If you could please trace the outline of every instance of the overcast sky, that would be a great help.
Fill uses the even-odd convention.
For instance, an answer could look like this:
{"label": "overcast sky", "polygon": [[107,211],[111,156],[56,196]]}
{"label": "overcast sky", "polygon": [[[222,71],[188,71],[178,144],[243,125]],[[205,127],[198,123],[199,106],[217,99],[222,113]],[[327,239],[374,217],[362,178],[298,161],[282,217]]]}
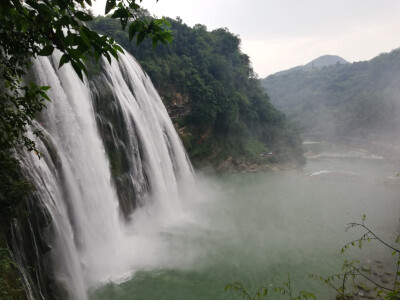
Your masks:
{"label": "overcast sky", "polygon": [[[183,22],[191,26],[199,23],[206,25],[209,30],[221,27],[226,27],[233,33],[239,35],[242,41],[241,47],[243,52],[250,56],[254,69],[261,78],[273,73],[299,65],[305,64],[319,56],[327,54],[338,55],[351,62],[370,59],[379,54],[400,47],[400,0],[246,0],[158,0],[143,0],[142,5],[156,16],[181,17]],[[95,13],[102,13],[104,9],[104,0],[96,0]]]}

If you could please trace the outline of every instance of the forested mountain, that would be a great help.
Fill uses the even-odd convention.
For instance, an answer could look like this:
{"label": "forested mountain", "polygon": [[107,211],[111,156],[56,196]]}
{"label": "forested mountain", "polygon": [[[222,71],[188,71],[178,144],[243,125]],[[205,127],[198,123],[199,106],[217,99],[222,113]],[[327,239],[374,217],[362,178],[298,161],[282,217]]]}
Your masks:
{"label": "forested mountain", "polygon": [[308,63],[303,67],[308,68],[321,68],[327,66],[339,64],[347,64],[348,62],[344,59],[338,56],[332,55],[324,55],[315,59]]}
{"label": "forested mountain", "polygon": [[342,58],[338,56],[332,55],[324,55],[315,59],[304,65],[297,66],[289,69],[287,70],[280,71],[274,74],[275,75],[282,75],[296,71],[302,70],[303,71],[311,71],[314,69],[318,69],[329,66],[339,64],[348,64],[348,62]]}
{"label": "forested mountain", "polygon": [[[128,33],[120,30],[120,25],[113,19],[98,17],[89,25],[95,30],[111,36],[136,58],[151,78],[166,105],[191,159],[196,163],[209,161],[216,166],[228,159],[235,165],[247,162],[263,164],[273,161],[294,161],[301,162],[303,159],[300,139],[296,129],[287,122],[285,116],[270,103],[268,95],[264,92],[251,66],[249,57],[240,51],[240,39],[225,28],[208,31],[204,25],[187,26],[181,19],[169,19],[174,42],[166,47],[160,46],[153,49],[150,40],[138,46],[129,42]],[[273,157],[263,154],[273,152]]]}
{"label": "forested mountain", "polygon": [[261,81],[263,86],[270,96],[273,104],[284,112],[290,120],[297,122],[300,126],[302,133],[309,137],[327,140],[342,139],[358,139],[366,141],[389,141],[398,140],[400,123],[400,50],[398,49],[389,53],[380,55],[369,61],[359,62],[348,64],[336,64],[320,68],[304,69],[296,69],[271,75]]}

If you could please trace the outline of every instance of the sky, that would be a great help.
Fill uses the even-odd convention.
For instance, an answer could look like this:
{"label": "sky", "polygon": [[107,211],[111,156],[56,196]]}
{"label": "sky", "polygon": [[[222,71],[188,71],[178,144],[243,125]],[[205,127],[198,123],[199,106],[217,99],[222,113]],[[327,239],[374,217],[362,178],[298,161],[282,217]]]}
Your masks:
{"label": "sky", "polygon": [[[250,56],[253,68],[260,78],[296,66],[305,64],[318,57],[327,54],[340,56],[350,62],[368,60],[380,54],[400,47],[400,0],[246,0],[158,0],[143,0],[141,5],[154,15],[159,17],[166,16],[173,18],[180,17],[187,25],[203,24],[207,26],[208,30],[224,27],[241,38],[241,51]],[[104,0],[96,0],[93,6],[95,14],[104,14]]]}

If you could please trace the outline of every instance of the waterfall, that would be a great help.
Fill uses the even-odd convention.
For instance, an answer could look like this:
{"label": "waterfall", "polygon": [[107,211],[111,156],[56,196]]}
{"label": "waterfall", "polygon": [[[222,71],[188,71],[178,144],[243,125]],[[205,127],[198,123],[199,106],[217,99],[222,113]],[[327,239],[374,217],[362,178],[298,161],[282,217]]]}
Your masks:
{"label": "waterfall", "polygon": [[102,60],[99,69],[85,83],[81,82],[69,64],[57,69],[61,53],[54,53],[52,57],[35,59],[32,75],[37,84],[51,86],[48,95],[52,100],[36,122],[43,132],[43,138],[33,137],[43,155],[42,160],[32,153],[24,153],[20,155],[21,162],[35,186],[39,205],[45,208],[47,221],[43,234],[48,250],[44,255],[51,268],[51,272],[58,286],[62,286],[66,299],[87,299],[87,290],[96,285],[131,274],[135,269],[146,264],[143,253],[152,249],[141,249],[150,245],[141,245],[140,232],[158,224],[172,222],[182,214],[182,200],[194,185],[194,177],[190,163],[164,106],[150,80],[135,60],[129,55],[120,55],[119,61],[113,60],[111,65]]}

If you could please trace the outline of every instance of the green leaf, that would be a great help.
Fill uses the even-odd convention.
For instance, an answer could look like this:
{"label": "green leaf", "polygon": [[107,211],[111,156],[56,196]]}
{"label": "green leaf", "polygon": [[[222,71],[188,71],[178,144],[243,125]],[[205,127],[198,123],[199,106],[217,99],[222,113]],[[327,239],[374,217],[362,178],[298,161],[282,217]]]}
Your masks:
{"label": "green leaf", "polygon": [[136,33],[139,29],[139,23],[137,22],[132,22],[130,25],[128,30],[129,34],[129,40],[132,40]]}
{"label": "green leaf", "polygon": [[140,45],[143,41],[146,36],[146,32],[145,30],[141,30],[138,34],[137,39],[137,45]]}
{"label": "green leaf", "polygon": [[83,30],[80,30],[80,36],[83,42],[89,47],[91,47],[91,41],[88,37],[84,32]]}
{"label": "green leaf", "polygon": [[140,7],[141,6],[136,3],[134,2],[136,1],[132,1],[129,5],[129,9],[130,8],[134,10],[138,10]]}
{"label": "green leaf", "polygon": [[113,47],[114,50],[119,52],[124,53],[123,49],[117,44],[114,44]]}
{"label": "green leaf", "polygon": [[105,8],[105,13],[106,15],[114,8],[116,4],[116,0],[107,0]]}
{"label": "green leaf", "polygon": [[75,15],[79,20],[84,21],[89,21],[93,20],[93,17],[86,13],[82,11],[77,11],[75,14]]}
{"label": "green leaf", "polygon": [[79,77],[81,80],[82,81],[83,81],[83,77],[82,70],[79,64],[75,61],[71,61],[71,64],[74,69],[76,73]]}
{"label": "green leaf", "polygon": [[111,17],[112,18],[128,18],[129,16],[128,11],[124,8],[118,8],[113,14]]}
{"label": "green leaf", "polygon": [[87,27],[85,27],[85,26],[81,28],[81,31],[85,33],[88,38],[92,40],[96,40],[100,38],[100,36],[95,31],[91,30]]}
{"label": "green leaf", "polygon": [[105,52],[104,55],[109,63],[110,65],[111,63],[111,58],[108,52]]}
{"label": "green leaf", "polygon": [[50,89],[52,87],[48,86],[42,86],[39,88],[43,91],[46,91]]}
{"label": "green leaf", "polygon": [[54,47],[51,45],[46,45],[38,54],[38,55],[43,56],[48,56],[52,54],[54,50]]}
{"label": "green leaf", "polygon": [[46,93],[42,91],[39,92],[39,93],[41,96],[43,98],[49,101],[50,101],[50,99]]}

